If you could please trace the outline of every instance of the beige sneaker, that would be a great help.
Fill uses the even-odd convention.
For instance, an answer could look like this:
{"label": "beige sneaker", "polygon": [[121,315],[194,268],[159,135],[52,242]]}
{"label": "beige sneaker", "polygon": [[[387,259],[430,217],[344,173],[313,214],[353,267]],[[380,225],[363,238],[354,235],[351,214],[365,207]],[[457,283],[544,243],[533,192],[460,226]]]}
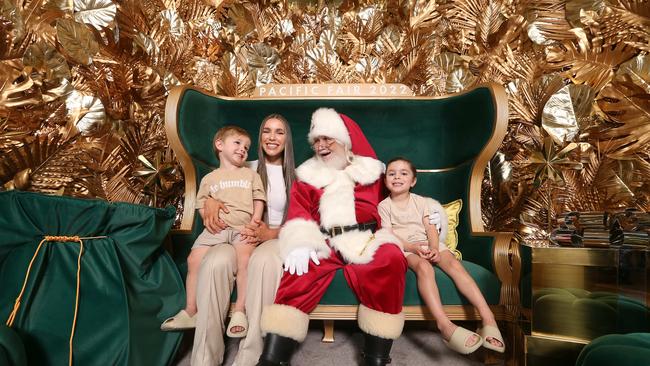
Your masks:
{"label": "beige sneaker", "polygon": [[165,320],[161,325],[160,329],[163,331],[174,331],[179,330],[192,329],[196,327],[196,313],[194,316],[190,316],[185,310],[181,310],[175,315]]}

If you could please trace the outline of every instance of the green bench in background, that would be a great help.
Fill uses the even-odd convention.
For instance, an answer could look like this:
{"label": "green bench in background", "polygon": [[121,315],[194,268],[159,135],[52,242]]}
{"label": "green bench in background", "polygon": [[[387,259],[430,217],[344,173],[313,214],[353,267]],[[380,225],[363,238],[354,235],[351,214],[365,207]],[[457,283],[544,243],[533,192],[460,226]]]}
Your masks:
{"label": "green bench in background", "polygon": [[[510,355],[523,352],[514,343],[515,322],[520,310],[519,284],[520,268],[519,246],[512,240],[512,233],[484,232],[481,216],[480,190],[485,167],[505,137],[507,124],[507,98],[502,86],[488,83],[461,94],[440,98],[418,97],[366,98],[268,98],[246,99],[219,97],[192,87],[177,87],[171,91],[166,107],[166,125],[169,141],[184,169],[186,182],[182,227],[172,234],[173,256],[182,268],[192,243],[204,227],[199,216],[195,214],[194,201],[199,180],[218,164],[212,148],[212,136],[224,124],[236,124],[250,132],[253,142],[249,159],[256,159],[257,135],[261,121],[267,114],[280,113],[291,123],[297,165],[311,156],[312,152],[306,140],[311,115],[318,107],[331,107],[349,116],[360,125],[379,157],[384,162],[395,156],[405,156],[411,159],[419,170],[415,193],[434,197],[444,204],[461,198],[463,204],[457,230],[464,265],[480,287],[498,320],[505,321],[509,337],[506,341]],[[358,302],[339,271],[319,305],[311,314],[311,318],[325,320],[325,340],[333,341],[333,320],[356,319]],[[436,268],[436,275],[445,309],[452,320],[478,320],[478,314],[459,293],[448,276]],[[414,272],[408,271],[403,309],[407,320],[427,320],[432,319],[418,293]]]}

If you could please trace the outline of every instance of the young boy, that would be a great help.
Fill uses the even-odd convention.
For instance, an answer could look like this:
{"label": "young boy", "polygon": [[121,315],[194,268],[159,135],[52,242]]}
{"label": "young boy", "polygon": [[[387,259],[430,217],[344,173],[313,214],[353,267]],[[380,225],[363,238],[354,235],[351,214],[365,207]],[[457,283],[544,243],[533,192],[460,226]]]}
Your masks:
{"label": "young boy", "polygon": [[[462,354],[471,353],[481,346],[499,352],[504,352],[505,346],[493,314],[475,282],[460,263],[449,250],[441,238],[446,235],[446,222],[447,218],[441,205],[433,199],[417,195],[409,192],[416,183],[416,170],[411,161],[404,158],[395,158],[387,163],[385,184],[391,194],[378,205],[382,228],[391,228],[394,234],[402,241],[409,267],[416,273],[419,292],[434,317],[446,344],[452,349]],[[439,267],[452,278],[458,289],[478,310],[484,326],[478,330],[478,334],[453,324],[445,314],[436,284],[432,263]],[[428,207],[437,206],[443,230],[440,235],[435,225],[430,225]]]}
{"label": "young boy", "polygon": [[196,206],[203,218],[203,203],[210,197],[220,200],[228,209],[227,213],[221,213],[220,218],[229,226],[218,234],[211,234],[206,228],[197,238],[188,257],[188,272],[186,282],[186,290],[187,294],[186,307],[173,317],[166,320],[161,326],[162,331],[195,328],[195,315],[197,311],[196,298],[198,271],[202,258],[213,245],[232,244],[235,249],[237,260],[237,274],[236,278],[237,298],[227,333],[231,337],[245,337],[248,325],[245,313],[245,301],[248,260],[256,246],[247,243],[240,233],[245,225],[262,219],[265,201],[265,191],[259,174],[244,166],[251,143],[250,135],[244,130],[235,126],[224,126],[214,136],[214,147],[220,163],[219,168],[206,175],[201,181],[196,200]]}

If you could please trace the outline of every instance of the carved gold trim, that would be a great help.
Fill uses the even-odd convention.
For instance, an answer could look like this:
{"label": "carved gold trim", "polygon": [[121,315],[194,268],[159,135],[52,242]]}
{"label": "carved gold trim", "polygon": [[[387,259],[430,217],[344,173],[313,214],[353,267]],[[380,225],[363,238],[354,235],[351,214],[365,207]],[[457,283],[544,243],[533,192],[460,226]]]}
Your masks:
{"label": "carved gold trim", "polygon": [[187,86],[177,86],[172,89],[166,101],[165,110],[165,128],[169,143],[181,165],[183,169],[185,178],[185,192],[182,221],[179,229],[173,230],[173,232],[180,233],[189,233],[192,228],[195,210],[195,200],[197,191],[196,186],[196,171],[191,159],[180,139],[178,131],[178,112],[179,103],[186,90],[191,89],[203,92],[199,89]]}
{"label": "carved gold trim", "polygon": [[[357,320],[358,305],[318,305],[310,314],[310,319],[317,320]],[[476,308],[471,305],[445,305],[444,309],[450,320],[480,320],[481,318]],[[406,320],[424,320],[433,321],[435,319],[426,306],[404,306],[403,310]],[[497,320],[509,321],[513,320],[510,313],[501,305],[491,305],[490,307]]]}

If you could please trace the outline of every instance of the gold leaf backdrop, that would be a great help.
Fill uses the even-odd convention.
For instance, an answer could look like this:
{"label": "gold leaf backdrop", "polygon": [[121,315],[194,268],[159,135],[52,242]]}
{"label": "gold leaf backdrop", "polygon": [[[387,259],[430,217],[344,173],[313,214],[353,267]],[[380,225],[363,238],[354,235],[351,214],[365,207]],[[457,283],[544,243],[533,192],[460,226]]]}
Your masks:
{"label": "gold leaf backdrop", "polygon": [[650,2],[643,0],[537,0],[341,1],[115,0],[0,0],[0,179],[4,189],[18,189],[161,206],[171,204],[180,208],[183,191],[183,175],[167,143],[163,128],[164,101],[171,86],[189,83],[226,96],[250,96],[256,86],[272,83],[405,83],[418,95],[440,95],[461,91],[492,80],[504,85],[509,94],[510,111],[508,136],[486,170],[482,194],[484,222],[489,230],[516,230],[524,236],[544,237],[558,213],[569,210],[609,210],[623,207],[650,208],[650,43]]}

